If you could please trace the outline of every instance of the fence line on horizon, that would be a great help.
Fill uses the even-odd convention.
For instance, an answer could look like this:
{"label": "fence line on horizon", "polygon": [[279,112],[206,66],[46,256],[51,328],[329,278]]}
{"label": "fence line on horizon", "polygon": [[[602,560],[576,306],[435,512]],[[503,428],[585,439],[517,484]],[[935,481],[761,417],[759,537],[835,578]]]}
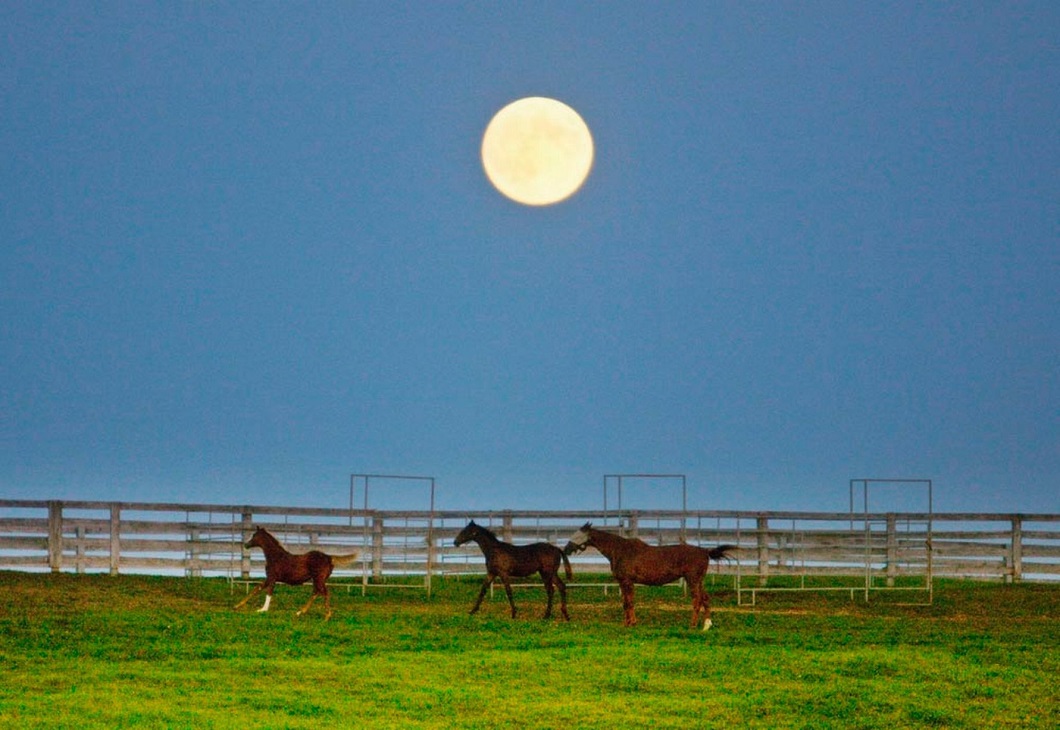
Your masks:
{"label": "fence line on horizon", "polygon": [[[863,580],[865,591],[911,584],[930,592],[932,578],[948,577],[1011,581],[1060,581],[1060,514],[962,513],[908,513],[634,510],[609,511],[367,510],[267,506],[38,500],[0,500],[0,570],[120,574],[135,573],[225,577],[244,581],[264,572],[263,556],[242,546],[256,525],[266,527],[294,552],[316,548],[334,554],[358,552],[362,559],[333,576],[362,589],[418,586],[420,578],[429,595],[432,579],[485,572],[477,546],[454,547],[453,537],[471,518],[494,530],[502,540],[518,544],[541,541],[562,545],[585,522],[654,544],[685,542],[709,546],[726,543],[738,546],[734,560],[719,562],[718,573],[732,576],[738,591],[763,591],[781,583],[789,589],[811,589],[823,580],[845,577]],[[592,549],[573,558],[576,573],[608,573],[607,561]]]}

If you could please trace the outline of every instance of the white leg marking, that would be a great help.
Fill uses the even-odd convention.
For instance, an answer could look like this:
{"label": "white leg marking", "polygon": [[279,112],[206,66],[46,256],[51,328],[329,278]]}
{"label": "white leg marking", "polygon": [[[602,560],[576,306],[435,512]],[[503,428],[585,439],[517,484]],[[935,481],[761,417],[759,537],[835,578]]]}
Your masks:
{"label": "white leg marking", "polygon": [[271,601],[271,595],[266,593],[265,601],[264,605],[257,612],[268,612]]}
{"label": "white leg marking", "polygon": [[703,631],[707,631],[712,627],[713,623],[711,618],[707,618],[704,622]]}

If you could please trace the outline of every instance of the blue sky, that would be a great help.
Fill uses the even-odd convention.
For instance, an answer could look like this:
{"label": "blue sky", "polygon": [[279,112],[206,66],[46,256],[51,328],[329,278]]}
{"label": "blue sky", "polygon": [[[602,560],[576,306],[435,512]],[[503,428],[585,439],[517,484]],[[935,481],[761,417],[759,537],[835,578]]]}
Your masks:
{"label": "blue sky", "polygon": [[[344,506],[352,471],[436,476],[440,508],[589,509],[600,506],[602,475],[644,471],[687,474],[690,508],[845,510],[851,477],[931,477],[937,510],[1060,512],[1060,11],[1055,3],[606,3],[264,3],[10,3],[0,6],[0,285],[0,497]],[[587,184],[570,200],[548,208],[526,208],[501,197],[484,178],[477,151],[492,113],[529,94],[559,98],[582,114],[594,136],[597,157]],[[377,506],[403,506],[397,489]]]}

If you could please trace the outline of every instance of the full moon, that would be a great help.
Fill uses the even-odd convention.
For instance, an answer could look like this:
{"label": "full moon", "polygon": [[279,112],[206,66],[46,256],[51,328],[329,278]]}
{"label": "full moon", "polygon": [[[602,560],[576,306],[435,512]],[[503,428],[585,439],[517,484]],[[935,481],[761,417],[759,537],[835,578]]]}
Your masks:
{"label": "full moon", "polygon": [[482,141],[481,156],[486,175],[499,192],[513,200],[529,206],[545,206],[567,199],[581,187],[590,172],[594,156],[593,140],[587,125],[575,111],[562,102],[547,97],[527,97],[510,103],[495,114],[486,129]]}

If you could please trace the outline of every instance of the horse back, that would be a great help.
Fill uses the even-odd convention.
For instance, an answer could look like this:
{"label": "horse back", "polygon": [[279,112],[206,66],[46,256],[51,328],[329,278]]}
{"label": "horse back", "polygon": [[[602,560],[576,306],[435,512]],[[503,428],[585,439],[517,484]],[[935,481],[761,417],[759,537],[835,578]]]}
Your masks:
{"label": "horse back", "polygon": [[332,562],[330,556],[322,552],[314,550],[303,554],[290,554],[272,564],[267,563],[266,572],[271,573],[276,580],[293,585],[298,585],[311,581],[326,580],[332,572]]}
{"label": "horse back", "polygon": [[499,549],[492,555],[491,566],[496,572],[503,573],[516,577],[525,577],[541,570],[548,572],[553,572],[557,571],[562,561],[562,551],[553,545],[546,543],[536,543],[525,545],[514,545],[500,542]]}
{"label": "horse back", "polygon": [[647,585],[663,585],[683,578],[687,580],[698,581],[706,571],[709,561],[707,551],[692,545],[684,544],[659,546],[646,546],[620,561],[618,566],[613,566],[616,577],[627,577],[635,582]]}

